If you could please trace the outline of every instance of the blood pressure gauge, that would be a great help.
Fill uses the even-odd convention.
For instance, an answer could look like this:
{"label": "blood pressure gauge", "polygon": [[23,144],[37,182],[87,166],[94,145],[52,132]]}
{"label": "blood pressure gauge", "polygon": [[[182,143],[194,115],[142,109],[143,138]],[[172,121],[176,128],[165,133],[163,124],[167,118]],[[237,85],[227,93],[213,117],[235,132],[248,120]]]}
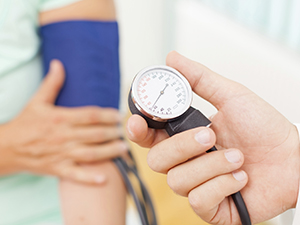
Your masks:
{"label": "blood pressure gauge", "polygon": [[131,92],[129,97],[130,105],[137,108],[133,110],[154,121],[163,122],[179,117],[189,109],[192,101],[192,90],[186,78],[176,70],[167,66],[152,66],[144,69],[137,74],[132,83]]}

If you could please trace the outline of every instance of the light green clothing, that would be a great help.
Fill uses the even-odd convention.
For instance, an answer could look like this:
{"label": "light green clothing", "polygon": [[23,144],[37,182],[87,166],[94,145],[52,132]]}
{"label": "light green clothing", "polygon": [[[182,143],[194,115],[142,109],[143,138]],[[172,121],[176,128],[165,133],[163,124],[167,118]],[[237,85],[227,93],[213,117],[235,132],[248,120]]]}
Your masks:
{"label": "light green clothing", "polygon": [[[38,32],[38,18],[39,12],[54,9],[80,0],[0,0],[0,124],[7,122],[12,119],[20,112],[37,89],[42,79],[42,71],[39,50],[40,42]],[[19,174],[0,178],[0,225],[31,225],[62,224],[58,191],[58,182],[56,178],[38,176],[27,174]]]}

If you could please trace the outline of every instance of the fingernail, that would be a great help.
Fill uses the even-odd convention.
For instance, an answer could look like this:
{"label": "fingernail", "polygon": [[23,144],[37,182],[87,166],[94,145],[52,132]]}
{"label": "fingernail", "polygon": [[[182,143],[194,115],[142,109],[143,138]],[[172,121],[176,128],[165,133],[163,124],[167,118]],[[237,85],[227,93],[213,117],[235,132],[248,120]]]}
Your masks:
{"label": "fingernail", "polygon": [[50,71],[55,71],[57,69],[59,62],[59,61],[55,59],[51,61],[50,64]]}
{"label": "fingernail", "polygon": [[240,161],[242,157],[241,153],[237,150],[228,150],[227,152],[226,150],[224,154],[226,159],[231,163],[236,163],[240,162]]}
{"label": "fingernail", "polygon": [[238,181],[242,181],[246,179],[247,176],[245,172],[241,170],[237,171],[236,171],[232,173],[233,177]]}
{"label": "fingernail", "polygon": [[101,175],[96,175],[98,176],[95,176],[94,180],[95,182],[101,184],[99,183],[103,183],[106,179],[105,176]]}
{"label": "fingernail", "polygon": [[195,140],[199,143],[203,145],[205,145],[209,144],[211,140],[211,136],[209,131],[207,129],[203,129],[205,130],[202,130],[195,135]]}
{"label": "fingernail", "polygon": [[134,138],[134,133],[131,131],[129,123],[127,123],[127,127],[126,127],[128,132],[132,138],[133,136]]}

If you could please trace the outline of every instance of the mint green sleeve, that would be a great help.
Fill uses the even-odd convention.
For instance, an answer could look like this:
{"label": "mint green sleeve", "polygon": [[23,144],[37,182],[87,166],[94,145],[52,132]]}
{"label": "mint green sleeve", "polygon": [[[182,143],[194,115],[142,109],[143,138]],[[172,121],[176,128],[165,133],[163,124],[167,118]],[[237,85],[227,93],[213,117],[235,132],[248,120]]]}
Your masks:
{"label": "mint green sleeve", "polygon": [[73,3],[81,1],[82,0],[39,0],[39,11],[46,11],[51,10],[62,7],[66,6]]}

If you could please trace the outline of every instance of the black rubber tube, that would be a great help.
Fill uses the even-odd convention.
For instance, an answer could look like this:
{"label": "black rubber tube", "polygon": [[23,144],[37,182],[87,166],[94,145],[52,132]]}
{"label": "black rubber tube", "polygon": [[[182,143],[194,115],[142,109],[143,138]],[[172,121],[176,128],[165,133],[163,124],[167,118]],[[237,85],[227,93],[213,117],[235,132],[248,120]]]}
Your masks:
{"label": "black rubber tube", "polygon": [[[123,178],[125,184],[129,193],[130,193],[133,198],[134,201],[141,220],[142,225],[157,225],[157,220],[154,207],[149,193],[146,187],[140,177],[138,173],[134,159],[130,153],[129,155],[133,162],[133,166],[129,166],[122,158],[116,158],[113,160],[114,162],[118,168]],[[139,199],[132,185],[128,176],[128,172],[134,174],[138,181],[140,186],[143,198],[142,201]],[[147,213],[147,208],[148,208],[151,214],[149,219]]]}
{"label": "black rubber tube", "polygon": [[239,214],[242,225],[251,225],[251,222],[249,214],[246,206],[242,196],[240,192],[238,192],[232,195],[231,196],[235,204]]}
{"label": "black rubber tube", "polygon": [[124,166],[121,159],[119,158],[117,158],[113,160],[116,165],[118,168],[123,178],[123,180],[126,186],[128,191],[132,196],[136,206],[141,220],[141,224],[144,225],[149,225],[144,209],[143,205],[140,201],[131,183],[127,174],[127,170]]}
{"label": "black rubber tube", "polygon": [[[249,213],[247,209],[246,205],[240,192],[238,192],[231,195],[231,196],[235,204],[238,211],[239,215],[242,225],[250,225],[252,224],[250,218]],[[207,151],[207,153],[214,151],[217,151],[217,149],[214,145],[210,150]]]}

